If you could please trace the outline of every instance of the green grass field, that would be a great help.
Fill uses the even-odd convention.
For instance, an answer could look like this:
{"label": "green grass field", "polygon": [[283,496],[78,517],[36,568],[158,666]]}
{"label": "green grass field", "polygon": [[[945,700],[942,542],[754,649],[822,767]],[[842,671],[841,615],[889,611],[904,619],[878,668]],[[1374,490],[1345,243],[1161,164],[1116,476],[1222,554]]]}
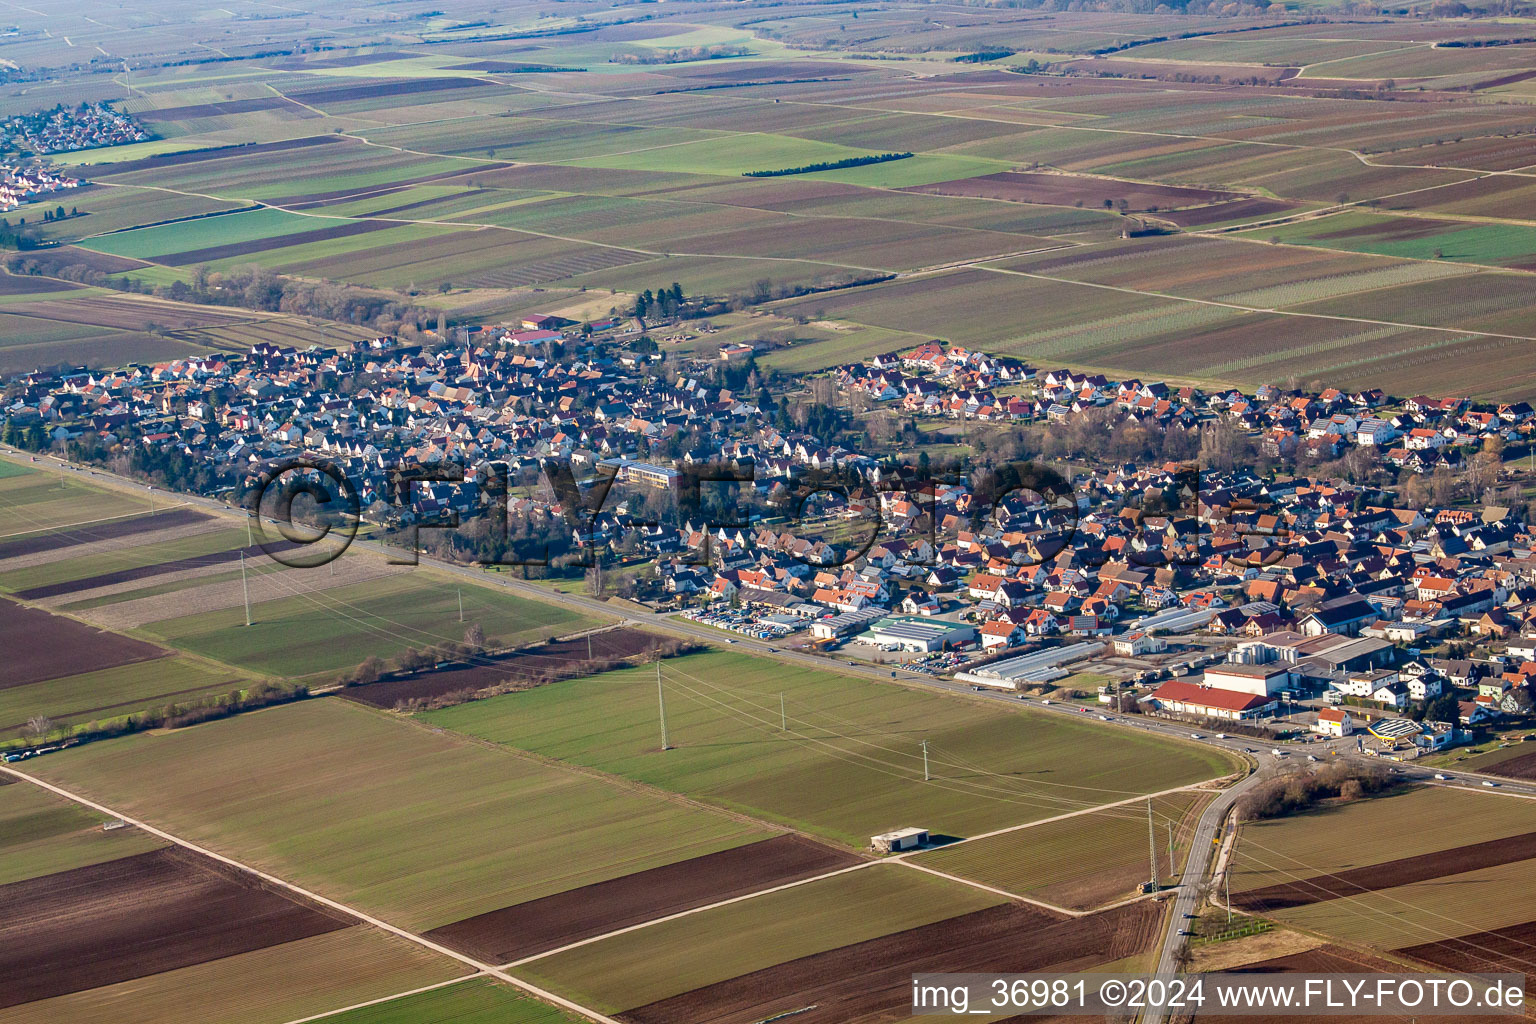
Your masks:
{"label": "green grass field", "polygon": [[4,776],[0,789],[0,885],[146,852],[166,845],[164,841],[132,827],[103,831],[104,816],[54,795],[42,788]]}
{"label": "green grass field", "polygon": [[389,657],[408,648],[462,640],[466,627],[459,621],[458,600],[462,591],[465,623],[480,623],[492,645],[507,645],[575,631],[598,623],[593,619],[554,605],[471,584],[462,587],[428,570],[418,569],[410,573],[307,595],[262,602],[252,606],[253,626],[245,628],[243,608],[215,610],[155,622],[143,631],[172,645],[250,670],[277,675],[301,677],[351,667],[370,655]]}
{"label": "green grass field", "polygon": [[69,750],[29,763],[29,771],[199,843],[407,927],[424,930],[541,896],[761,839],[767,833],[735,819],[433,731],[335,698],[322,698],[160,735],[143,734]]}
{"label": "green grass field", "polygon": [[581,1020],[558,1009],[517,994],[513,989],[483,977],[326,1017],[326,1024],[564,1024]]}
{"label": "green grass field", "polygon": [[56,584],[85,580],[99,575],[228,552],[244,545],[246,540],[245,529],[230,528],[198,532],[150,543],[71,557],[64,557],[22,568],[0,572],[0,590],[9,593]]}
{"label": "green grass field", "polygon": [[[17,538],[22,536],[149,510],[148,496],[110,492],[81,483],[72,478],[52,473],[34,472],[0,478],[0,540]],[[162,508],[166,503],[163,497],[159,503]]]}
{"label": "green grass field", "polygon": [[[651,667],[607,673],[425,714],[421,717],[436,725],[583,765],[588,765],[794,826],[861,848],[870,835],[896,826],[918,823],[936,833],[962,836],[1211,778],[1232,770],[1217,752],[1138,734],[779,663],[745,654],[713,652],[665,662],[670,751],[659,751],[655,673]],[[933,781],[923,780],[922,741],[928,740]],[[784,695],[790,732],[780,729],[780,694]]]}
{"label": "green grass field", "polygon": [[1482,223],[1350,212],[1244,233],[1246,237],[1396,257],[1505,266],[1525,264],[1536,258],[1536,227],[1519,224]]}
{"label": "green grass field", "polygon": [[249,682],[239,674],[188,657],[177,656],[62,677],[18,687],[0,689],[0,735],[8,736],[35,715],[45,715],[60,724],[73,724],[115,718],[151,705],[190,701],[202,696],[244,688]]}
{"label": "green grass field", "polygon": [[921,872],[892,865],[877,865],[630,932],[535,961],[515,969],[522,976],[605,1012],[617,1012],[783,962],[979,910],[1003,902],[999,897]]}
{"label": "green grass field", "polygon": [[290,233],[308,231],[325,225],[326,221],[268,208],[262,208],[243,212],[204,217],[175,223],[116,232],[84,239],[81,246],[95,251],[136,258],[145,258],[261,239],[274,239]]}

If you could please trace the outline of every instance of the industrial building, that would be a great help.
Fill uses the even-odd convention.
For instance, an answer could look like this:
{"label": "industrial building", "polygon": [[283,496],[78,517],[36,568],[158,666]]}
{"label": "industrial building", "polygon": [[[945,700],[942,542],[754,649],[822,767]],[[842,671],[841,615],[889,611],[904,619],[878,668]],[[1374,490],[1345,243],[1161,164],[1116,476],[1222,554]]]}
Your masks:
{"label": "industrial building", "polygon": [[1083,642],[1075,644],[1040,649],[1031,653],[1001,660],[972,671],[956,674],[956,680],[988,686],[1016,689],[1029,684],[1048,681],[1067,674],[1062,665],[1092,657],[1104,651],[1107,646],[1101,642]]}
{"label": "industrial building", "polygon": [[1254,693],[1229,690],[1177,680],[1164,683],[1142,701],[1152,702],[1156,710],[1175,715],[1188,715],[1207,719],[1243,720],[1259,718],[1273,714],[1278,705],[1278,699]]}
{"label": "industrial building", "polygon": [[923,617],[898,616],[883,618],[874,623],[868,632],[859,637],[859,641],[884,646],[893,645],[904,652],[923,653],[953,648],[975,642],[977,635],[976,628],[968,624]]}

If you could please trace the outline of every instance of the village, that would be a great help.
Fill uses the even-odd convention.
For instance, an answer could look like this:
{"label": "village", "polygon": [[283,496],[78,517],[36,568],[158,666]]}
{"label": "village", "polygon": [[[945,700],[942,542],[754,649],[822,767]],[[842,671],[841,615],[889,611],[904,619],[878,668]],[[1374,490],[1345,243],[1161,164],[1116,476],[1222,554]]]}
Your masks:
{"label": "village", "polygon": [[[79,181],[37,166],[0,163],[0,214],[20,208],[24,204],[41,200],[56,193],[79,187]],[[55,215],[49,211],[49,220]]]}
{"label": "village", "polygon": [[[1252,395],[1034,367],[937,342],[835,369],[826,379],[841,393],[862,395],[867,416],[890,408],[913,421],[1030,427],[1051,436],[1084,424],[1105,438],[1144,424],[1191,439],[1193,458],[1114,458],[1084,450],[1059,460],[1061,486],[1001,493],[934,464],[916,477],[860,438],[855,417],[816,435],[805,381],[764,382],[744,345],[725,346],[716,358],[663,356],[633,318],[578,323],[538,314],[506,328],[466,330],[410,344],[385,336],[337,350],[257,344],[250,351],[103,371],[33,372],[11,381],[4,410],[6,443],[127,470],[174,488],[239,500],[242,486],[282,459],[304,454],[333,464],[357,489],[361,517],[384,536],[414,534],[434,556],[545,577],[585,578],[589,587],[761,642],[1124,714],[1161,715],[1261,734],[1315,734],[1394,758],[1435,753],[1522,719],[1536,704],[1536,543],[1507,452],[1530,444],[1536,416],[1526,403],[1481,407],[1462,400],[1263,387]],[[689,476],[727,466],[729,500],[682,500]],[[550,465],[568,467],[578,501],[549,477]],[[841,494],[808,492],[830,478],[845,482]],[[399,467],[427,469],[401,492]]]}
{"label": "village", "polygon": [[36,156],[121,145],[148,140],[152,134],[131,117],[112,109],[107,103],[95,102],[71,107],[60,105],[48,110],[30,114],[13,116],[0,122],[0,151],[27,152]]}

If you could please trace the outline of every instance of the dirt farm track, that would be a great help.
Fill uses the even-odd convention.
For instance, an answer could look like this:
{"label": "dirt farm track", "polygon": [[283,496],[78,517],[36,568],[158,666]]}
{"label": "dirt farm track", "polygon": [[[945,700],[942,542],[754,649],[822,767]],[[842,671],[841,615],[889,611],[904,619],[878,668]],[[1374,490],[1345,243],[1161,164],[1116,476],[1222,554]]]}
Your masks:
{"label": "dirt farm track", "polygon": [[427,933],[430,938],[490,962],[504,963],[649,920],[855,864],[859,857],[792,834],[628,875],[470,918]]}

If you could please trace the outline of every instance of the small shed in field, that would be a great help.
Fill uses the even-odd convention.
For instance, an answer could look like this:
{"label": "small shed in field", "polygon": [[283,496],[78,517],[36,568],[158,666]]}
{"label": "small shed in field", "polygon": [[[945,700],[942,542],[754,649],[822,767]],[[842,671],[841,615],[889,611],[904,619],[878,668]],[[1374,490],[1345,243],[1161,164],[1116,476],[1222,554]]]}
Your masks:
{"label": "small shed in field", "polygon": [[886,853],[899,852],[919,847],[929,842],[929,831],[922,828],[908,827],[872,836],[870,842],[871,849],[876,852]]}

